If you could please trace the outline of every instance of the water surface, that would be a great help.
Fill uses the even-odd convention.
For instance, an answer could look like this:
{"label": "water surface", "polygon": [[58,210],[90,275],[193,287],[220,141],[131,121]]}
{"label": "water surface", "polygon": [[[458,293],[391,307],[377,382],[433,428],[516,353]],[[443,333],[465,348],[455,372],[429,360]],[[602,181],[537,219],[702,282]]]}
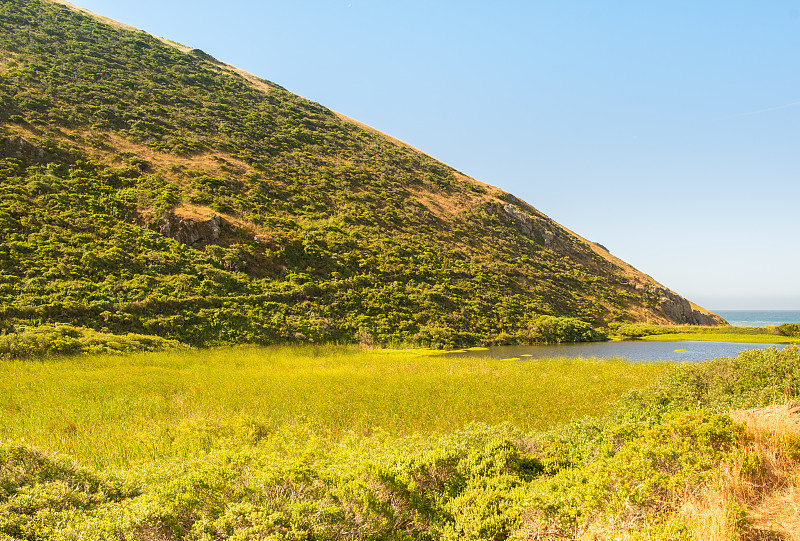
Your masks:
{"label": "water surface", "polygon": [[[683,340],[665,342],[647,341],[580,343],[521,346],[496,346],[481,350],[471,350],[464,352],[453,352],[448,355],[476,357],[489,357],[503,359],[516,358],[533,360],[539,358],[566,357],[570,358],[585,357],[596,357],[603,358],[618,357],[641,362],[664,360],[699,362],[720,357],[735,356],[738,352],[750,349],[762,349],[773,345],[760,343],[739,343]],[[785,345],[777,345],[779,349]]]}

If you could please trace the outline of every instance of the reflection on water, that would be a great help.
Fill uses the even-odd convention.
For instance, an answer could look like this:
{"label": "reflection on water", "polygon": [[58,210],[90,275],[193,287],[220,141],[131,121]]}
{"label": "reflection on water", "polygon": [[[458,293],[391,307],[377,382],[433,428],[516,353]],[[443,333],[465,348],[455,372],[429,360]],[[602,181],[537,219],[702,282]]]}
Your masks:
{"label": "reflection on water", "polygon": [[[631,341],[627,342],[611,342],[520,346],[496,346],[488,348],[474,348],[470,350],[457,350],[448,354],[466,357],[489,357],[503,359],[518,358],[522,360],[533,360],[539,358],[566,357],[570,358],[585,357],[595,357],[604,358],[617,357],[644,362],[662,360],[687,361],[697,362],[722,357],[735,356],[738,352],[750,349],[761,349],[773,346],[772,344],[689,341],[654,342],[648,341]],[[786,346],[777,344],[778,349]]]}

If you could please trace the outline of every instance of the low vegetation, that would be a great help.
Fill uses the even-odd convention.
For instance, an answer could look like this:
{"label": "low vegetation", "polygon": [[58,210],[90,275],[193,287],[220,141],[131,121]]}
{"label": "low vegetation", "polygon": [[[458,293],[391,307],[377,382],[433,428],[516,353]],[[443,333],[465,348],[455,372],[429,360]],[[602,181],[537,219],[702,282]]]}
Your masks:
{"label": "low vegetation", "polygon": [[0,437],[11,438],[19,435],[48,449],[67,453],[94,467],[127,467],[138,461],[207,451],[218,440],[255,430],[267,435],[287,425],[301,424],[319,431],[320,437],[339,439],[350,432],[367,435],[375,426],[392,436],[449,432],[474,421],[495,425],[507,421],[526,431],[541,430],[583,415],[599,415],[627,389],[648,383],[665,369],[666,364],[644,364],[586,359],[558,359],[519,363],[498,360],[455,357],[440,352],[415,350],[402,351],[368,350],[353,346],[289,346],[280,347],[242,347],[205,350],[184,350],[123,356],[114,354],[50,358],[40,361],[0,361],[0,405],[8,414],[0,417]]}
{"label": "low vegetation", "polygon": [[41,358],[62,355],[72,355],[80,353],[104,353],[125,354],[142,351],[160,351],[170,349],[184,349],[185,345],[174,340],[169,340],[154,336],[147,336],[130,333],[122,335],[114,335],[64,324],[30,326],[28,327],[20,325],[11,330],[7,329],[0,336],[0,358]]}
{"label": "low vegetation", "polygon": [[751,327],[724,326],[712,327],[640,324],[630,323],[611,323],[608,327],[608,333],[613,339],[630,340],[639,339],[661,341],[688,340],[737,342],[750,343],[781,344],[793,344],[800,343],[800,323],[785,323],[777,326]]}
{"label": "low vegetation", "polygon": [[[1,382],[15,382],[2,419],[6,441],[0,447],[0,533],[11,539],[716,539],[797,539],[797,523],[785,510],[799,504],[789,491],[800,467],[800,433],[787,421],[777,429],[757,423],[759,408],[800,396],[800,353],[796,347],[752,351],[702,364],[653,365],[585,360],[518,362],[489,360],[464,362],[439,354],[371,351],[313,346],[304,349],[250,348],[205,352],[164,352],[122,357],[97,356],[31,361],[3,361]],[[147,455],[148,442],[140,440],[149,428],[162,439]],[[543,402],[562,399],[557,415],[546,412]],[[98,443],[116,438],[121,440],[116,451]],[[576,412],[600,401],[589,418]],[[122,375],[116,384],[108,384],[114,373]],[[614,396],[634,386],[615,403]]]}

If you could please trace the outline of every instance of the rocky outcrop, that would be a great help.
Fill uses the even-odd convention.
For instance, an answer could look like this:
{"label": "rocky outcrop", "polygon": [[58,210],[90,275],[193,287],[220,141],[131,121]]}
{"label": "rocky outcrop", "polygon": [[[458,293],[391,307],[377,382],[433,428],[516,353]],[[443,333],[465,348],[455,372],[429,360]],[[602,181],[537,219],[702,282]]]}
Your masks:
{"label": "rocky outcrop", "polygon": [[[654,311],[674,324],[705,325],[723,325],[728,324],[724,319],[715,314],[694,308],[688,300],[656,284],[641,284],[633,281],[629,284],[655,301]],[[521,204],[505,203],[494,203],[488,208],[491,212],[523,234],[560,254],[568,256],[572,251],[563,236],[557,237],[555,229],[548,227],[548,221],[529,212]],[[592,243],[607,253],[608,249],[601,245]]]}
{"label": "rocky outcrop", "polygon": [[694,308],[688,300],[671,291],[653,284],[643,284],[631,279],[629,283],[640,295],[645,295],[655,302],[655,311],[660,313],[665,318],[676,324],[701,325],[706,326],[727,325],[726,321],[716,314],[700,309]]}
{"label": "rocky outcrop", "polygon": [[724,325],[728,323],[725,320],[716,314],[706,313],[692,307],[688,300],[668,290],[658,288],[654,291],[659,297],[659,304],[658,309],[662,312],[664,316],[678,324],[701,325],[711,326],[716,325]]}
{"label": "rocky outcrop", "polygon": [[216,214],[210,214],[208,220],[196,220],[179,216],[171,212],[164,212],[162,215],[162,224],[161,233],[168,237],[172,238],[183,244],[191,246],[200,243],[213,243],[219,241],[222,229],[229,229],[234,232],[237,228],[230,224]]}
{"label": "rocky outcrop", "polygon": [[200,49],[195,48],[189,51],[189,55],[190,54],[196,57],[213,63],[218,65],[222,64],[218,59]]}
{"label": "rocky outcrop", "polygon": [[21,159],[47,161],[51,157],[46,151],[37,145],[28,141],[18,136],[0,137],[0,155]]}
{"label": "rocky outcrop", "polygon": [[546,247],[551,247],[555,238],[555,233],[551,230],[538,223],[536,218],[518,206],[513,204],[500,204],[495,207],[495,213],[504,221],[513,225],[519,231],[533,240],[543,243]]}

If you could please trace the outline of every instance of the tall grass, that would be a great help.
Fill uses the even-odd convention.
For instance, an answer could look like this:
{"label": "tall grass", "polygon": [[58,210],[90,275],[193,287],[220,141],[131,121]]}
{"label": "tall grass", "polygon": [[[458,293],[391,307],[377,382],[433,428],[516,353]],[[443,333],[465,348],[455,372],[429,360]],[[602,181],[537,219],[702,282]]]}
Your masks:
{"label": "tall grass", "polygon": [[138,462],[185,456],[214,447],[219,441],[245,433],[267,434],[291,424],[304,424],[329,440],[353,433],[368,434],[376,428],[393,435],[449,432],[476,420],[492,424],[508,422],[523,430],[541,430],[577,417],[599,415],[627,389],[646,385],[667,368],[665,364],[634,364],[619,360],[553,359],[526,362],[459,358],[417,350],[398,351],[336,346],[242,347],[138,354],[133,356],[93,355],[35,361],[0,361],[0,439],[23,439],[28,443],[70,455],[95,468],[122,467]]}

